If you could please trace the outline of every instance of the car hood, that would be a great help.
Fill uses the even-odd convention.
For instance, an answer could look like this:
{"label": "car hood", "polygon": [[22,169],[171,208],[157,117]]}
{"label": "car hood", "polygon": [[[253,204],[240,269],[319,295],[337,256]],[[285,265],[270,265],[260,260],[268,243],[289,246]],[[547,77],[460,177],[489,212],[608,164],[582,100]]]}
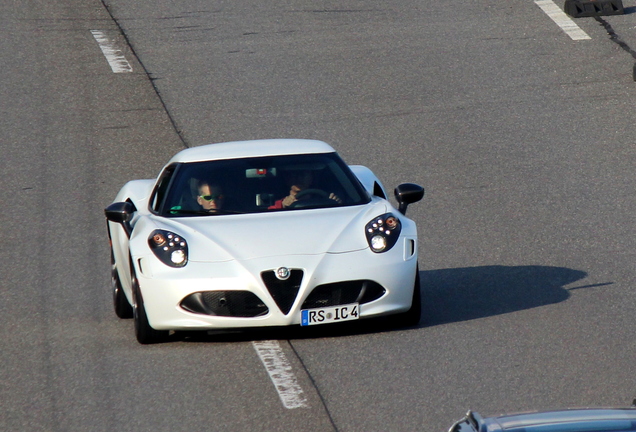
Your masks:
{"label": "car hood", "polygon": [[284,211],[254,214],[207,216],[169,219],[164,227],[184,237],[188,244],[190,261],[214,262],[233,260],[246,260],[255,258],[296,255],[314,255],[328,253],[342,253],[365,249],[368,245],[364,231],[365,225],[373,218],[390,210],[384,200],[376,200],[368,205],[322,209]]}

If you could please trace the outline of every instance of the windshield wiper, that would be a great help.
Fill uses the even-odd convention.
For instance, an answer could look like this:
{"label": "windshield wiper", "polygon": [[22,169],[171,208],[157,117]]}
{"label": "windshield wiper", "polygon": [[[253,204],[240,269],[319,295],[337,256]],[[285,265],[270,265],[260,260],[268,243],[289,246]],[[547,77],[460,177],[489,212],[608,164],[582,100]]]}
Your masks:
{"label": "windshield wiper", "polygon": [[217,209],[213,212],[208,212],[207,214],[211,215],[226,214],[246,214],[249,212],[234,210]]}
{"label": "windshield wiper", "polygon": [[167,212],[170,214],[187,215],[191,215],[210,216],[222,214],[245,214],[248,212],[231,210],[218,209],[214,211],[201,210],[179,209],[172,209]]}
{"label": "windshield wiper", "polygon": [[170,209],[167,214],[171,214],[173,215],[177,214],[182,215],[205,215],[209,214],[209,212],[202,210],[179,209],[178,209]]}

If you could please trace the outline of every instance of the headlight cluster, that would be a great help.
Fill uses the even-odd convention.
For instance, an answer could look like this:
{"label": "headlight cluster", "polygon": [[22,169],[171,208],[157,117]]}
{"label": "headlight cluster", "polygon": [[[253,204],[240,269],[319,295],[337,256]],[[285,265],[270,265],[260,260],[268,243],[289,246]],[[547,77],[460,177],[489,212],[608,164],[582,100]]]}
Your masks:
{"label": "headlight cluster", "polygon": [[180,236],[172,232],[164,230],[154,230],[151,234],[148,240],[149,245],[154,254],[165,264],[172,267],[182,267],[187,264],[188,256],[188,249],[186,241]]}
{"label": "headlight cluster", "polygon": [[365,233],[370,247],[373,252],[379,253],[388,251],[395,245],[399,237],[401,230],[401,224],[398,218],[391,213],[387,213],[373,219],[365,227]]}

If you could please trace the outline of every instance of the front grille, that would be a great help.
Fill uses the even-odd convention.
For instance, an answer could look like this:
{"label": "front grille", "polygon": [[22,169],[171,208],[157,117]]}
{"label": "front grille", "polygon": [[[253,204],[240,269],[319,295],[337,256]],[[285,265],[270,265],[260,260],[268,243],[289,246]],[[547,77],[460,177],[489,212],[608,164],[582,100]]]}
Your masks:
{"label": "front grille", "polygon": [[285,314],[288,314],[297,296],[303,277],[303,270],[291,270],[290,277],[286,280],[279,280],[276,276],[273,270],[261,272],[261,277],[269,292],[281,311]]}
{"label": "front grille", "polygon": [[232,317],[253,317],[265,315],[269,311],[266,305],[256,295],[249,291],[205,291],[191,294],[182,300],[180,306],[184,309],[194,313],[217,316]]}
{"label": "front grille", "polygon": [[334,306],[353,303],[364,304],[376,300],[384,295],[386,291],[381,285],[375,282],[367,280],[357,280],[355,281],[349,281],[320,285],[315,288],[303,303],[302,309],[308,309]]}

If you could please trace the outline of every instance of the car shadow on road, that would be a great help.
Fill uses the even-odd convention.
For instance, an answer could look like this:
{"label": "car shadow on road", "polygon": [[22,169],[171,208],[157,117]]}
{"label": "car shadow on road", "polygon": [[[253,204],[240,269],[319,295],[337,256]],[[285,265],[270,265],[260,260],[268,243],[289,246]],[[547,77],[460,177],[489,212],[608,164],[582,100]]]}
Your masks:
{"label": "car shadow on road", "polygon": [[[560,267],[538,266],[487,266],[420,271],[422,302],[422,318],[418,326],[410,328],[420,328],[493,316],[561,302],[571,296],[565,286],[587,277],[587,272]],[[307,327],[297,326],[226,331],[210,334],[200,332],[192,333],[181,333],[173,339],[190,342],[231,342],[276,339],[281,340],[307,339],[329,337],[338,337],[401,330],[405,329],[390,317],[376,319],[355,321],[334,325],[326,325]]]}
{"label": "car shadow on road", "polygon": [[523,310],[561,302],[571,296],[565,286],[587,277],[587,272],[560,267],[540,266],[487,266],[433,270],[420,272],[423,306],[423,325],[434,325],[471,320]]}

